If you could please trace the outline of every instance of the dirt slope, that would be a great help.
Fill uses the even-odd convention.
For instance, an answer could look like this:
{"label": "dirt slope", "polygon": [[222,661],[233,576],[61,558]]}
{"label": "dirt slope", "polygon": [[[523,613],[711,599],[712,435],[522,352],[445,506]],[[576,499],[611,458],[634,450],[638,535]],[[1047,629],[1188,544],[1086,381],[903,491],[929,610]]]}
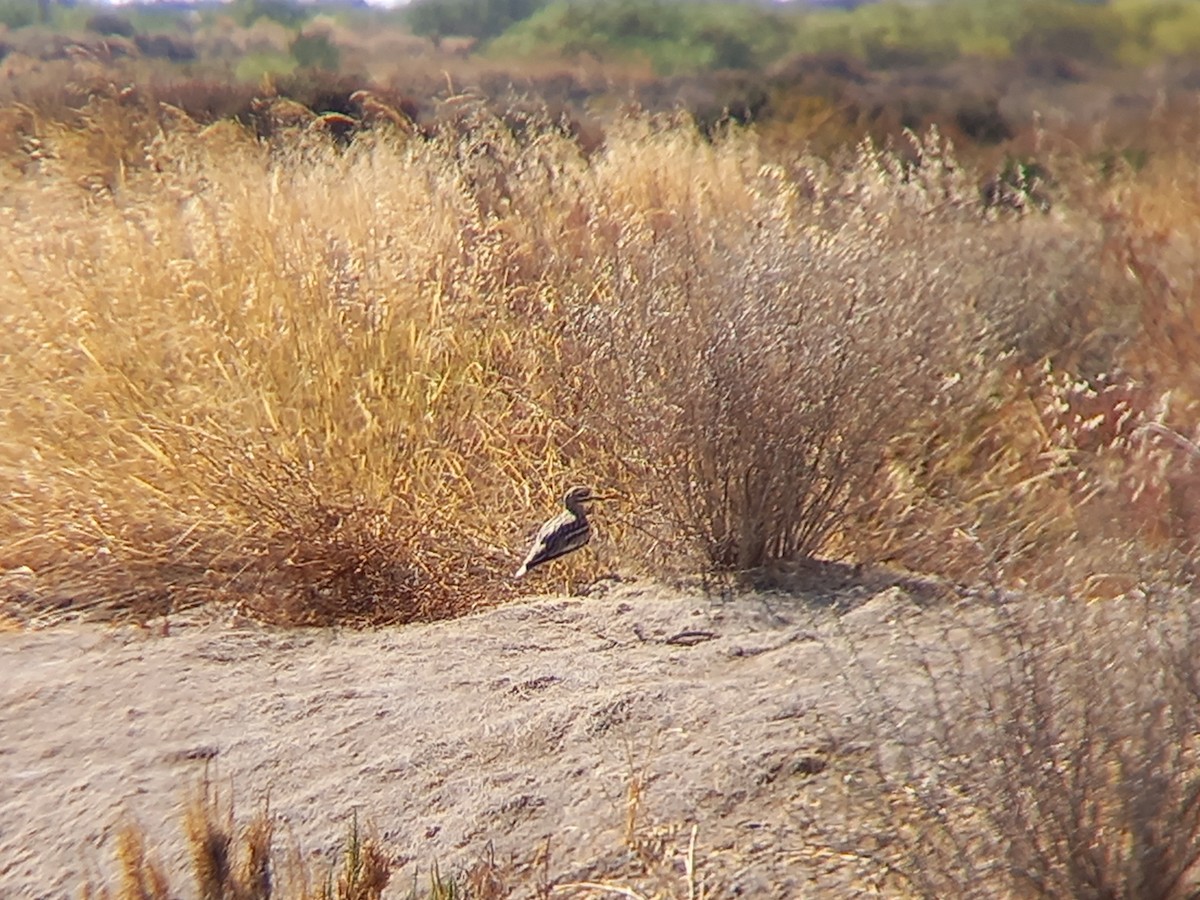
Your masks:
{"label": "dirt slope", "polygon": [[[405,873],[392,881],[395,896],[412,887],[411,871],[436,859],[444,872],[480,859],[491,847],[527,896],[538,878],[562,884],[601,880],[664,896],[688,896],[684,861],[694,825],[697,874],[713,895],[783,896],[884,878],[871,852],[873,824],[852,809],[846,785],[878,743],[877,722],[863,697],[878,696],[893,710],[920,710],[925,676],[913,658],[895,652],[898,621],[910,636],[927,616],[902,589],[720,598],[648,584],[626,584],[583,598],[535,599],[451,622],[383,631],[282,631],[220,621],[173,622],[168,636],[131,628],[73,626],[32,633],[0,634],[4,676],[0,688],[0,896],[77,897],[82,880],[111,878],[113,834],[125,816],[137,818],[174,870],[186,867],[180,824],[182,804],[207,767],[224,785],[232,782],[242,818],[268,793],[282,840],[311,853],[333,854],[354,809],[383,836]],[[560,889],[554,895],[596,896],[589,888]]]}

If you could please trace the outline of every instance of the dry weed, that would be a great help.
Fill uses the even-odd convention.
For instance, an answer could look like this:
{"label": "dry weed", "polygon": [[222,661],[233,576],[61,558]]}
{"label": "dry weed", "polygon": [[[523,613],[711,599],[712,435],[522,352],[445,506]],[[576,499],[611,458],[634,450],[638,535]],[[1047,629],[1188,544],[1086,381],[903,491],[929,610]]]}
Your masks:
{"label": "dry weed", "polygon": [[870,845],[871,823],[886,822],[887,837],[875,854],[911,893],[926,897],[1195,897],[1200,853],[1200,765],[1197,749],[1200,674],[1190,652],[1198,625],[1191,597],[1177,591],[1142,588],[1117,599],[1089,604],[1072,595],[1051,599],[1002,593],[970,596],[960,611],[895,622],[895,659],[883,660],[859,654],[840,682],[861,700],[860,712],[877,736],[873,752],[853,776],[868,786],[858,792],[854,823],[823,823],[831,839]]}
{"label": "dry weed", "polygon": [[446,617],[510,596],[513,555],[532,514],[570,480],[621,489],[628,503],[609,515],[591,552],[559,571],[597,574],[619,554],[622,569],[741,570],[796,557],[902,558],[925,535],[1017,530],[1016,545],[1049,553],[1062,528],[1031,538],[1033,525],[1062,511],[1040,499],[1078,459],[1045,470],[1046,443],[1029,443],[1022,397],[992,403],[1063,340],[1063,324],[1110,270],[1094,267],[1102,236],[1084,217],[998,215],[935,133],[898,152],[866,146],[834,166],[807,158],[780,165],[746,132],[703,138],[689,121],[634,116],[613,124],[603,145],[588,156],[558,122],[528,109],[505,124],[469,98],[450,98],[433,140],[396,141],[372,132],[347,147],[312,131],[274,135],[269,151],[241,131],[212,141],[210,129],[134,95],[97,96],[72,124],[30,120],[40,153],[10,191],[0,259],[6,369],[0,384],[0,485],[6,493],[0,568],[32,576],[4,597],[28,618],[91,608],[150,616],[219,598],[279,622],[381,622]]}
{"label": "dry weed", "polygon": [[[302,900],[378,900],[391,878],[391,863],[378,840],[359,827],[357,815],[353,818],[339,864],[317,877],[296,853],[281,856],[274,847],[275,824],[266,805],[239,829],[235,826],[232,793],[224,795],[208,780],[194,790],[184,810],[183,825],[191,862],[190,894],[205,900],[269,900],[274,897]],[[119,886],[115,891],[89,883],[84,888],[84,896],[98,900],[164,900],[181,895],[172,885],[161,863],[146,849],[146,836],[139,826],[130,823],[119,831],[116,850]],[[431,889],[430,897],[446,896]]]}
{"label": "dry weed", "polygon": [[951,421],[967,414],[983,374],[996,356],[1055,315],[1043,302],[1080,265],[1071,255],[1092,238],[1068,225],[986,217],[976,192],[935,133],[916,147],[918,163],[906,167],[899,156],[866,146],[840,169],[811,162],[795,173],[770,163],[746,136],[731,135],[712,146],[679,127],[658,131],[634,124],[594,165],[595,177],[611,177],[605,204],[590,217],[589,244],[567,248],[589,266],[589,277],[566,302],[578,416],[645,493],[644,503],[662,523],[651,537],[674,552],[687,549],[693,566],[739,570],[823,552],[853,555],[860,550],[862,524],[889,449],[932,417]]}

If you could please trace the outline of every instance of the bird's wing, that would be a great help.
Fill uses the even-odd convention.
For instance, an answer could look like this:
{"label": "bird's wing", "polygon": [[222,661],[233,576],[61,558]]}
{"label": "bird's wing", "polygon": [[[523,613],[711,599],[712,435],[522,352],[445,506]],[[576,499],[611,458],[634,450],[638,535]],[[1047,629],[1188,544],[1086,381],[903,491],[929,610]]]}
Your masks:
{"label": "bird's wing", "polygon": [[521,573],[531,568],[554,559],[578,549],[587,544],[590,538],[590,527],[586,520],[575,516],[569,512],[564,512],[547,521],[540,529],[520,570]]}

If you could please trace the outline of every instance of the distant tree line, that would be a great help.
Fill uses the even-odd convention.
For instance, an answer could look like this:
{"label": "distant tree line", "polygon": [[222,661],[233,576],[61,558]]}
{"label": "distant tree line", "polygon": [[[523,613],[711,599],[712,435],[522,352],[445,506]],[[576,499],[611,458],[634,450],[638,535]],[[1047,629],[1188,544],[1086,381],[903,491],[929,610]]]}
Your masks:
{"label": "distant tree line", "polygon": [[415,0],[406,15],[413,32],[429,36],[463,35],[490,42],[495,56],[523,57],[588,55],[606,60],[624,57],[648,59],[661,74],[712,69],[752,69],[798,54],[844,54],[875,68],[938,65],[960,58],[1059,58],[1100,65],[1143,65],[1163,57],[1200,55],[1200,3],[1192,0],[944,0],[937,2],[865,2],[850,8],[822,2],[762,3],[707,0]]}

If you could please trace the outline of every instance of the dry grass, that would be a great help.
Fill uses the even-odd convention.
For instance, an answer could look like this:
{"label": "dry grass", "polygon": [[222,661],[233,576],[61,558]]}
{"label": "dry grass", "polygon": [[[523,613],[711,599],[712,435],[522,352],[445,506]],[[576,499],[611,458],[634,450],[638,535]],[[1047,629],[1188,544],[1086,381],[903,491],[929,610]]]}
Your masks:
{"label": "dry grass", "polygon": [[6,447],[6,569],[26,564],[45,580],[47,596],[176,606],[227,593],[279,618],[328,620],[322,609],[380,620],[449,614],[505,592],[487,561],[512,535],[482,512],[512,490],[499,463],[532,455],[525,478],[554,450],[549,430],[535,422],[506,434],[500,426],[521,417],[496,371],[511,348],[501,309],[483,301],[491,274],[486,248],[492,233],[460,170],[438,145],[424,148],[424,158],[378,146],[342,157],[331,146],[299,144],[277,163],[250,146],[216,154],[185,132],[164,138],[158,159],[166,172],[129,171],[118,157],[88,160],[127,174],[115,193],[82,190],[70,140],[59,146],[6,247]]}
{"label": "dry grass", "polygon": [[1191,597],[1134,594],[1119,604],[1085,606],[1072,598],[1018,614],[1011,663],[991,691],[986,746],[993,748],[993,763],[986,775],[971,766],[970,774],[982,777],[975,791],[1000,801],[984,807],[996,846],[1019,890],[1038,896],[1193,898],[1200,893],[1200,762],[1196,750],[1200,677],[1192,656],[1197,624]]}
{"label": "dry grass", "polygon": [[[232,794],[223,795],[207,779],[189,798],[182,821],[191,863],[190,894],[204,900],[270,900],[273,896],[301,900],[378,900],[391,878],[391,863],[378,840],[360,828],[355,814],[340,855],[340,865],[318,874],[300,862],[299,853],[281,854],[274,848],[275,823],[266,805],[239,829],[235,824]],[[83,894],[89,900],[165,900],[179,895],[178,886],[173,890],[162,865],[146,848],[146,834],[134,823],[124,825],[117,838],[116,859],[120,883],[113,889],[86,884]],[[435,875],[428,897],[440,898],[443,882]]]}
{"label": "dry grass", "polygon": [[921,571],[939,570],[967,583],[1001,563],[1009,583],[1059,591],[1065,578],[1082,597],[1114,597],[1132,589],[1147,578],[1187,583],[1194,579],[1200,461],[1195,429],[1198,368],[1193,345],[1200,300],[1197,260],[1184,235],[1193,232],[1200,196],[1194,167],[1168,150],[1141,174],[1127,173],[1107,186],[1077,180],[1069,196],[1103,225],[1103,242],[1086,246],[1084,275],[1047,343],[1035,354],[1019,349],[995,359],[969,414],[957,420],[927,420],[927,428],[904,436],[891,447],[889,483],[877,501],[893,531],[882,535],[882,554]]}
{"label": "dry grass", "polygon": [[[283,851],[277,846],[275,821],[266,805],[238,827],[235,821],[232,793],[223,794],[207,780],[192,793],[185,807],[182,823],[191,864],[187,878],[171,880],[164,866],[147,847],[148,835],[135,823],[125,823],[116,837],[114,885],[85,883],[82,893],[85,900],[165,900],[185,894],[205,900],[378,900],[393,882],[394,861],[370,827],[361,827],[355,812],[334,865],[306,862],[298,847]],[[513,895],[541,897],[646,896],[620,882],[554,881],[548,876],[550,838],[525,864],[498,862],[491,850],[471,865],[447,874],[434,860],[424,872],[415,866],[406,896],[410,900],[502,900]],[[634,867],[644,878],[653,874],[663,888],[651,896],[685,897],[695,900],[708,896],[698,869],[695,827],[681,840],[677,828],[653,827],[638,819],[644,789],[639,778],[630,781],[626,847],[636,860]]]}
{"label": "dry grass", "polygon": [[[1,277],[4,320],[0,481],[7,496],[0,567],[23,574],[16,598],[26,617],[96,606],[148,616],[220,598],[277,622],[402,621],[450,616],[509,596],[513,549],[567,480],[622,489],[584,574],[620,558],[624,569],[738,571],[816,554],[896,561],[965,578],[998,553],[1027,557],[1032,571],[1068,540],[1091,545],[1113,534],[1088,528],[1095,496],[1138,499],[1139,526],[1109,531],[1158,538],[1174,552],[1189,532],[1191,366],[1182,325],[1197,304],[1176,244],[1146,238],[1195,210],[1144,205],[1132,187],[1064,198],[1051,216],[988,209],[977,183],[935,133],[891,152],[864,145],[837,163],[769,157],[750,133],[702,138],[688,121],[634,116],[615,123],[591,155],[535,109],[502,122],[465,97],[445,101],[439,135],[424,141],[365,131],[347,148],[312,128],[281,129],[265,144],[231,122],[205,127],[134,92],[100,93],[69,122],[14,108],[24,136],[8,153]],[[1147,324],[1115,338],[1138,316]]]}
{"label": "dry grass", "polygon": [[871,785],[858,796],[860,826],[869,835],[872,821],[889,834],[878,857],[915,896],[1184,898],[1200,893],[1200,759],[1197,754],[1199,672],[1192,656],[1197,624],[1192,595],[1145,590],[1113,602],[1089,604],[1072,595],[1050,600],[1000,593],[975,597],[972,610],[939,630],[919,632],[897,623],[897,656],[916,666],[905,675],[923,683],[923,715],[914,718],[915,707],[896,700],[876,661],[859,660],[860,671],[842,679],[862,700],[861,710],[881,736],[872,758],[856,776]]}

